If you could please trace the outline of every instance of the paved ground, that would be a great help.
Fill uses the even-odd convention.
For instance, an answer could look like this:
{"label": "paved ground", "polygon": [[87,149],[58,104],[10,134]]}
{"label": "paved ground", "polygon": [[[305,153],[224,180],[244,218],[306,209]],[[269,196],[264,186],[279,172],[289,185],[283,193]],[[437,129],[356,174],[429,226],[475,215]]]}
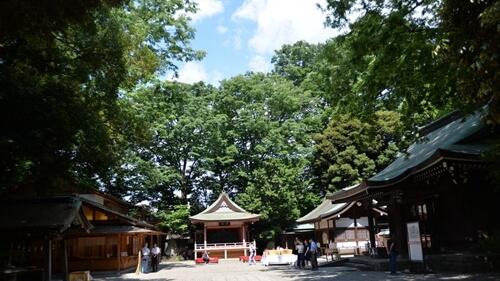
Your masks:
{"label": "paved ground", "polygon": [[123,280],[136,281],[140,280],[163,281],[256,281],[282,280],[305,281],[331,280],[338,281],[373,281],[384,280],[421,281],[434,280],[453,281],[457,280],[470,281],[500,281],[500,275],[443,274],[439,275],[431,274],[424,275],[402,274],[392,276],[383,272],[375,272],[359,271],[351,268],[343,267],[337,267],[321,268],[317,271],[303,270],[294,269],[287,266],[274,266],[266,267],[260,264],[250,266],[236,261],[222,261],[218,264],[200,265],[196,265],[191,261],[187,262],[172,262],[162,263],[159,272],[153,273],[143,274],[139,276],[132,273],[120,275],[94,275],[94,280],[101,281],[116,281]]}

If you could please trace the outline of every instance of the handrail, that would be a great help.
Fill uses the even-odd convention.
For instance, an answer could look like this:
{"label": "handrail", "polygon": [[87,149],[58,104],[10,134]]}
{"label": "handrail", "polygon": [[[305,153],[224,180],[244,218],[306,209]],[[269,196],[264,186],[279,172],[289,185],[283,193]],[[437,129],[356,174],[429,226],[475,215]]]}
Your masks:
{"label": "handrail", "polygon": [[229,243],[213,243],[201,244],[197,243],[195,249],[195,250],[214,249],[221,249],[240,248],[250,248],[250,244],[253,242],[233,242]]}

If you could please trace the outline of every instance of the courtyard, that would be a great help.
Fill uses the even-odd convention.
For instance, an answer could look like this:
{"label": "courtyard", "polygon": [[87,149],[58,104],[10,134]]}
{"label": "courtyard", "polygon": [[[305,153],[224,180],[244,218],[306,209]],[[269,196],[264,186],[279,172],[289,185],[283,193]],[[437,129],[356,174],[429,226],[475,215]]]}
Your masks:
{"label": "courtyard", "polygon": [[163,262],[158,272],[139,275],[134,273],[118,274],[97,274],[93,276],[96,281],[114,281],[127,280],[134,281],[141,280],[164,281],[258,281],[284,280],[307,281],[325,280],[346,281],[359,281],[394,280],[414,281],[425,280],[450,280],[481,281],[500,280],[500,275],[492,274],[411,274],[403,273],[393,276],[385,272],[363,271],[346,267],[331,267],[321,268],[317,271],[304,270],[300,270],[287,266],[272,266],[266,267],[260,264],[249,266],[248,264],[232,260],[222,261],[218,264],[196,265],[191,261],[173,262]]}

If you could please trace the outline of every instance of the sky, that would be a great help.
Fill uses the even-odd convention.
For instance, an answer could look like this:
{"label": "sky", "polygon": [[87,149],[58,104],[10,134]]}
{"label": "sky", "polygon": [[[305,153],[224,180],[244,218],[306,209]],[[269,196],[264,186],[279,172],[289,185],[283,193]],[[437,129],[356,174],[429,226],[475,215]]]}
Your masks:
{"label": "sky", "polygon": [[317,3],[324,4],[325,0],[195,0],[199,8],[198,13],[192,15],[192,25],[196,30],[195,38],[191,44],[194,49],[206,51],[207,55],[203,60],[179,64],[179,76],[176,80],[187,83],[202,81],[218,86],[220,80],[228,78],[251,71],[258,72],[268,72],[272,69],[271,60],[275,50],[280,48],[284,44],[289,44],[301,40],[311,43],[323,42],[335,35],[334,29],[324,27],[325,16],[317,7]]}

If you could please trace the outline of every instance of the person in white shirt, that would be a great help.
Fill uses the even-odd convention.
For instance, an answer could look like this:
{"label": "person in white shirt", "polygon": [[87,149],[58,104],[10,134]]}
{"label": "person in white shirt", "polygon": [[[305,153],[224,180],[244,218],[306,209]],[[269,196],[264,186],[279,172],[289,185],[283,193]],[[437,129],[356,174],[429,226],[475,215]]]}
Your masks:
{"label": "person in white shirt", "polygon": [[141,260],[141,271],[142,273],[146,273],[149,272],[149,268],[150,254],[151,252],[149,248],[148,247],[148,243],[145,243],[145,245],[141,250],[142,259]]}
{"label": "person in white shirt", "polygon": [[157,272],[158,268],[158,266],[160,259],[161,255],[161,251],[159,247],[158,248],[156,242],[151,250],[152,262],[152,270],[153,272]]}
{"label": "person in white shirt", "polygon": [[253,243],[250,243],[250,247],[249,251],[250,251],[249,261],[249,265],[256,264],[255,260],[256,250],[256,249]]}
{"label": "person in white shirt", "polygon": [[295,248],[297,252],[297,267],[300,268],[305,268],[305,263],[304,250],[305,252],[304,246],[302,242],[298,241],[296,244]]}

